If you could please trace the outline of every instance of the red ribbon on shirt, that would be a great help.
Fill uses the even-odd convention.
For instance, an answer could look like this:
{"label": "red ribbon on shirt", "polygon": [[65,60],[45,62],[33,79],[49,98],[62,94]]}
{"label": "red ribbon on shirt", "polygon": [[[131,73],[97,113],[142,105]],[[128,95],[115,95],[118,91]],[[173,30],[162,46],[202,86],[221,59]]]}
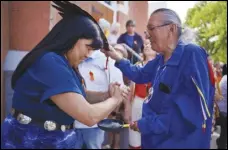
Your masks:
{"label": "red ribbon on shirt", "polygon": [[90,80],[93,81],[94,81],[94,76],[93,72],[90,71],[89,73],[90,77]]}

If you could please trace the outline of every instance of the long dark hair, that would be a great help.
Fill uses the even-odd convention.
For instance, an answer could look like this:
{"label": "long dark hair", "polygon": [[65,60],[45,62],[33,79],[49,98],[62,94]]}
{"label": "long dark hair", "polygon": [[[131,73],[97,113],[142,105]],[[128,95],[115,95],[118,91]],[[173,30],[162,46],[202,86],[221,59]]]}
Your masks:
{"label": "long dark hair", "polygon": [[37,46],[30,51],[21,61],[14,72],[12,78],[11,86],[14,89],[16,82],[26,71],[37,59],[38,58],[49,52],[54,52],[61,55],[67,52],[72,49],[75,43],[80,39],[92,39],[93,41],[91,45],[90,46],[95,49],[99,49],[103,47],[103,42],[104,40],[102,35],[101,37],[102,32],[96,23],[86,16],[80,15],[68,15],[67,17],[63,17],[63,19],[58,22],[52,29]]}

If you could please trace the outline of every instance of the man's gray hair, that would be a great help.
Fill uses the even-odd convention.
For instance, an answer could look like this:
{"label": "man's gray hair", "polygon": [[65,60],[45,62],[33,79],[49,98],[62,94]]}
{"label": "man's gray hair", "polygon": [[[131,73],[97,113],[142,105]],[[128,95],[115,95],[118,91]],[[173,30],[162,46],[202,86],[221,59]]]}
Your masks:
{"label": "man's gray hair", "polygon": [[170,9],[165,8],[161,8],[156,10],[150,15],[154,15],[153,14],[161,12],[164,16],[164,24],[170,24],[168,23],[176,24],[178,28],[178,37],[180,37],[182,33],[182,24],[180,19],[176,12]]}

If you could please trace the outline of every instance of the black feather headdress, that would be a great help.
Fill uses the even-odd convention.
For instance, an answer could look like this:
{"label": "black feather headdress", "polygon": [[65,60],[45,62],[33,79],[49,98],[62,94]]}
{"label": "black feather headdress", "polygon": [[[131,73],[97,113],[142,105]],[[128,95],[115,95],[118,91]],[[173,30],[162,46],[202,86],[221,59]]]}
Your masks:
{"label": "black feather headdress", "polygon": [[109,50],[109,46],[108,41],[99,25],[98,24],[97,22],[89,13],[82,9],[78,6],[74,4],[69,2],[70,1],[52,1],[52,2],[57,5],[51,5],[59,11],[58,13],[64,18],[67,17],[81,15],[81,16],[85,16],[92,20],[98,27],[100,31],[101,36],[103,40],[103,44],[104,46],[103,48],[108,51]]}

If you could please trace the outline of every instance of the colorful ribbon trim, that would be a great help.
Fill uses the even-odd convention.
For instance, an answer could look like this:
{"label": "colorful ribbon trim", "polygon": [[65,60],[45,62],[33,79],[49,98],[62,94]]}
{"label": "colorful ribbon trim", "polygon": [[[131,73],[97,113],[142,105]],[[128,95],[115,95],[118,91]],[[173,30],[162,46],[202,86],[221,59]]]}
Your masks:
{"label": "colorful ribbon trim", "polygon": [[205,108],[206,108],[207,115],[210,117],[211,117],[211,115],[208,109],[206,101],[204,96],[202,92],[196,82],[193,77],[191,77],[193,82],[196,87],[198,92],[203,100]]}

